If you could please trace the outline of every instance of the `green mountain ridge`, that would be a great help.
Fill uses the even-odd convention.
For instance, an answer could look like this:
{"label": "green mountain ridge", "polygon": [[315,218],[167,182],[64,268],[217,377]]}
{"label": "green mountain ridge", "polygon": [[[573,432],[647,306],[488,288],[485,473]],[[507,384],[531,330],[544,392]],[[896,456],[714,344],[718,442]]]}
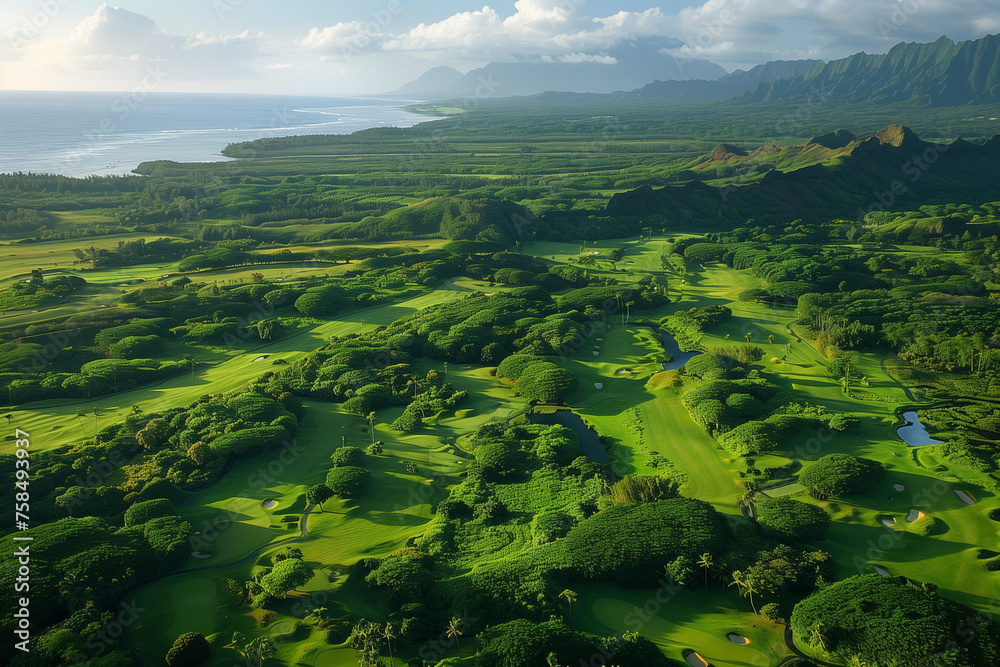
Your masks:
{"label": "green mountain ridge", "polygon": [[816,66],[795,77],[760,83],[741,97],[747,102],[763,102],[814,97],[864,101],[897,102],[913,101],[934,106],[993,103],[1000,101],[1000,35],[988,35],[980,39],[956,42],[944,36],[932,43],[900,43],[884,54],[868,54],[864,52]]}
{"label": "green mountain ridge", "polygon": [[[741,155],[723,145],[694,165],[695,172],[713,169],[731,174],[729,178],[697,180],[683,185],[657,189],[647,186],[611,197],[606,212],[610,216],[660,216],[671,224],[696,224],[704,228],[741,224],[751,218],[766,220],[775,218],[811,220],[834,217],[859,220],[872,211],[897,210],[945,199],[978,202],[1000,195],[1000,186],[992,176],[1000,167],[1000,134],[980,146],[958,139],[946,144],[923,141],[911,129],[894,124],[865,139],[855,139],[842,148],[825,148],[817,140],[831,143],[827,134],[797,148],[771,146]],[[783,171],[791,161],[806,159],[813,160],[804,166]],[[849,135],[840,130],[842,140]]]}

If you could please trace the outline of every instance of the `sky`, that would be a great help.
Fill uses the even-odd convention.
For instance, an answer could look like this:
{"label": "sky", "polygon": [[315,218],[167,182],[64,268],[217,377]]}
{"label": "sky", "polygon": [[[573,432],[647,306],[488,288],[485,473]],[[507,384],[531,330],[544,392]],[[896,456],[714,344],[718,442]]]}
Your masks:
{"label": "sky", "polygon": [[562,0],[495,0],[492,4],[459,0],[122,0],[116,5],[83,0],[4,0],[0,6],[0,90],[78,90],[300,94],[334,95],[387,93],[435,66],[447,65],[464,73],[490,62],[535,59],[614,63],[614,48],[629,44],[659,49],[672,38],[684,43],[675,50],[678,56],[709,59],[732,72],[772,60],[809,58],[836,59],[861,51],[882,54],[898,42],[930,42],[943,35],[959,41],[1000,32],[1000,4],[995,0]]}

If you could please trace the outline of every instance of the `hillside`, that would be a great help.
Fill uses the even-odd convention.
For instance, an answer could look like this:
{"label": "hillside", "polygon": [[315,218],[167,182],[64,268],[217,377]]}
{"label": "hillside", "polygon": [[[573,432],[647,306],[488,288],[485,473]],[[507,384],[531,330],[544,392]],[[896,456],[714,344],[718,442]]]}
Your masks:
{"label": "hillside", "polygon": [[844,130],[822,136],[801,146],[781,147],[770,144],[750,153],[724,146],[693,162],[693,170],[705,176],[681,186],[669,186],[659,189],[646,187],[612,196],[606,211],[611,216],[661,216],[670,224],[696,224],[704,228],[723,227],[749,220],[839,218],[859,221],[868,212],[883,210],[906,210],[930,203],[945,201],[982,202],[1000,195],[1000,186],[992,176],[1000,167],[1000,135],[980,146],[958,139],[950,143],[925,142],[907,128],[895,124],[865,139],[853,139],[841,147],[836,146],[852,136]]}
{"label": "hillside", "polygon": [[907,43],[898,44],[885,54],[870,55],[862,52],[840,60],[835,60],[791,78],[761,83],[744,95],[745,101],[761,102],[783,100],[796,100],[818,95],[842,100],[890,102],[916,101],[923,104],[939,106],[994,103],[1000,101],[1000,35],[989,35],[980,39],[956,43],[944,36],[929,44]]}

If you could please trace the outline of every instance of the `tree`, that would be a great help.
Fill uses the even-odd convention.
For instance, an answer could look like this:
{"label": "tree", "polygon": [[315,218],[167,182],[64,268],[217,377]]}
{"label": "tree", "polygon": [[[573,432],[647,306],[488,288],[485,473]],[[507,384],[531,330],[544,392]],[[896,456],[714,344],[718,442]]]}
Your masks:
{"label": "tree", "polygon": [[711,555],[707,552],[701,554],[697,562],[698,565],[704,570],[705,576],[705,587],[707,592],[708,586],[708,576],[709,570],[713,564]]}
{"label": "tree", "polygon": [[831,522],[830,516],[822,507],[784,497],[774,499],[763,497],[756,504],[755,518],[765,531],[785,542],[812,541],[823,539]]}
{"label": "tree", "polygon": [[386,641],[387,648],[389,653],[389,659],[390,665],[394,665],[392,650],[392,640],[396,638],[396,636],[393,632],[393,628],[392,623],[388,622],[382,627],[382,635]]}
{"label": "tree", "polygon": [[312,505],[316,505],[320,507],[320,512],[324,511],[322,506],[324,502],[334,497],[334,492],[325,484],[321,483],[309,488],[306,493],[306,502]]}
{"label": "tree", "polygon": [[807,488],[813,497],[822,500],[862,492],[872,487],[884,474],[884,466],[878,461],[837,453],[824,456],[804,470],[799,479],[800,483]]}
{"label": "tree", "polygon": [[366,454],[373,456],[377,456],[382,454],[384,450],[384,445],[382,441],[376,441],[371,445],[366,448]]}
{"label": "tree", "polygon": [[199,633],[188,632],[179,636],[168,651],[165,658],[168,667],[187,667],[200,664],[210,657],[210,645],[204,636]]}
{"label": "tree", "polygon": [[369,428],[373,446],[375,442],[375,436],[374,425],[376,417],[376,413],[374,411],[369,413],[367,417],[369,424]]}
{"label": "tree", "polygon": [[269,594],[275,597],[282,597],[287,593],[307,583],[313,577],[314,571],[300,559],[294,558],[287,558],[277,563],[268,574],[261,579],[260,586]]}
{"label": "tree", "polygon": [[353,466],[335,467],[327,473],[326,484],[334,494],[342,498],[352,498],[362,493],[370,480],[371,475],[367,470]]}
{"label": "tree", "polygon": [[753,594],[757,592],[754,581],[748,576],[739,571],[735,571],[732,575],[734,580],[728,586],[737,586],[742,597],[748,597],[755,615],[757,612],[753,599]]}
{"label": "tree", "polygon": [[13,414],[9,413],[8,412],[5,416],[6,421],[7,420],[9,426],[14,417]]}
{"label": "tree", "polygon": [[86,431],[82,418],[83,414],[84,414],[82,408],[78,407],[76,410],[76,414],[79,423],[84,433],[84,438],[88,437]]}
{"label": "tree", "polygon": [[461,654],[461,650],[459,638],[463,634],[461,631],[461,619],[457,617],[452,617],[449,622],[446,632],[447,637],[455,640],[458,650],[460,656]]}
{"label": "tree", "polygon": [[571,616],[572,608],[572,604],[577,601],[577,594],[573,591],[569,589],[565,589],[559,594],[559,598],[563,599],[567,602],[568,606],[568,615]]}
{"label": "tree", "polygon": [[825,652],[826,650],[826,641],[823,632],[823,625],[822,621],[818,620],[813,625],[810,630],[809,640],[808,641],[810,646]]}
{"label": "tree", "polygon": [[265,660],[277,654],[277,647],[270,637],[262,636],[251,641],[241,648],[237,649],[245,659],[248,667],[262,667]]}
{"label": "tree", "polygon": [[776,338],[774,335],[769,335],[768,339],[770,344],[774,344],[774,342]]}

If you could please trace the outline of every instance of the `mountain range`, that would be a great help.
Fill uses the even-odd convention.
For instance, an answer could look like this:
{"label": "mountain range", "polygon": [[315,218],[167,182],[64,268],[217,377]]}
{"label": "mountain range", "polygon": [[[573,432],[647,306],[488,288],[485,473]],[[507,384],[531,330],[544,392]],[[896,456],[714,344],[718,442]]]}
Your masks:
{"label": "mountain range", "polygon": [[[605,211],[608,216],[655,216],[674,224],[713,228],[741,224],[748,219],[817,220],[842,219],[859,221],[872,211],[901,210],[917,205],[950,201],[981,202],[1000,198],[1000,184],[994,176],[1000,169],[1000,134],[979,146],[958,138],[948,142],[925,142],[907,127],[895,125],[884,128],[871,137],[857,138],[845,130],[837,130],[798,146],[778,146],[770,143],[750,153],[724,145],[694,163],[690,169],[701,177],[681,186],[667,186],[656,190],[648,186],[612,196]],[[704,182],[717,175],[726,177],[713,184]]]}
{"label": "mountain range", "polygon": [[506,97],[534,95],[548,91],[604,94],[635,89],[658,78],[677,80],[699,79],[714,80],[727,74],[725,68],[705,60],[679,59],[664,52],[682,45],[677,40],[662,40],[655,42],[645,41],[627,44],[596,56],[578,54],[557,59],[523,58],[515,62],[494,62],[464,74],[448,67],[437,67],[395,91],[390,95],[453,99],[473,96]]}
{"label": "mountain range", "polygon": [[899,43],[884,54],[861,53],[828,62],[817,60],[776,61],[726,74],[724,69],[707,61],[681,61],[663,53],[663,47],[651,52],[648,46],[630,45],[608,56],[607,62],[544,62],[535,60],[511,63],[493,63],[463,75],[454,69],[437,67],[393,94],[445,99],[480,94],[488,83],[490,97],[528,96],[548,91],[583,94],[608,94],[638,100],[694,101],[736,98],[750,102],[802,101],[812,96],[858,102],[912,102],[931,106],[1000,103],[1000,35],[988,35],[980,39],[960,42],[943,37],[932,43]]}

